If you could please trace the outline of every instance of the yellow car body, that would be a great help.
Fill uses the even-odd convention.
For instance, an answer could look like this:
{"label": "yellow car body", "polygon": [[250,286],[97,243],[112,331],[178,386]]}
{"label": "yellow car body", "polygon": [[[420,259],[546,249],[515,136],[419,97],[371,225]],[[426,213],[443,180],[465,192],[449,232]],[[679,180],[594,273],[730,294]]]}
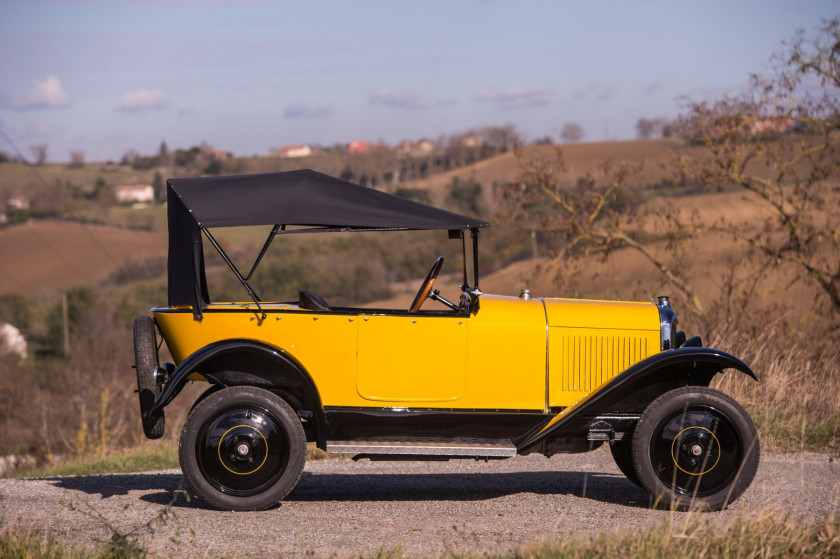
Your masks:
{"label": "yellow car body", "polygon": [[[651,303],[532,297],[527,289],[518,297],[484,294],[478,287],[478,231],[490,224],[309,171],[173,180],[168,181],[169,253],[169,304],[135,320],[135,362],[142,422],[146,436],[157,439],[164,434],[164,410],[190,380],[210,385],[194,405],[183,428],[180,446],[182,468],[190,488],[216,508],[252,510],[273,506],[293,488],[303,467],[306,440],[329,452],[355,454],[356,458],[432,460],[460,458],[498,459],[536,452],[547,455],[587,451],[607,442],[619,468],[631,480],[675,505],[722,508],[749,486],[758,464],[758,438],[748,415],[734,400],[707,388],[714,375],[731,368],[756,378],[746,363],[722,351],[702,346],[699,336],[687,339],[666,296]],[[409,308],[332,307],[319,295],[300,289],[297,301],[262,301],[248,282],[274,239],[295,233],[446,229],[463,247],[463,281],[458,302],[447,301],[434,286],[444,258],[436,259]],[[239,270],[214,238],[210,228],[268,224],[273,227],[249,274]],[[203,238],[215,248],[252,299],[244,302],[214,302],[208,294],[204,267]],[[158,331],[175,363],[158,363]]]}
{"label": "yellow car body", "polygon": [[[479,312],[470,316],[437,314],[398,315],[361,309],[325,313],[308,311],[292,304],[261,304],[267,318],[258,319],[254,303],[213,304],[206,307],[202,321],[195,321],[189,309],[154,308],[154,318],[176,363],[214,342],[243,338],[257,341],[280,350],[302,364],[317,387],[323,406],[401,407],[538,410],[548,414],[554,408],[569,406],[634,364],[660,351],[659,309],[652,303],[506,297],[484,294]],[[188,378],[206,382],[198,371]]]}

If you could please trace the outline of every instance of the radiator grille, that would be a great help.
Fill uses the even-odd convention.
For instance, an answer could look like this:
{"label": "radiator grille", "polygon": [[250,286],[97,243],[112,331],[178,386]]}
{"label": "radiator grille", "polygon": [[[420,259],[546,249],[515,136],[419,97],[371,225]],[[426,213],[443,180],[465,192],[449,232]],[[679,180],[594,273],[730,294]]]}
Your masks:
{"label": "radiator grille", "polygon": [[558,390],[565,392],[588,392],[614,377],[636,363],[650,355],[651,351],[649,335],[617,335],[605,334],[601,335],[551,332],[550,360],[552,393]]}

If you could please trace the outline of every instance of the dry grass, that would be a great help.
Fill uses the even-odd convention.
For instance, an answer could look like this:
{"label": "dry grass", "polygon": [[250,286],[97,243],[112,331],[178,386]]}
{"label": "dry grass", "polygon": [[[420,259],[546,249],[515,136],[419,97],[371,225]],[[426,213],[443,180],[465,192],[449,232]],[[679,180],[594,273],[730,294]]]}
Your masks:
{"label": "dry grass", "polygon": [[[725,557],[751,558],[802,557],[826,558],[837,557],[840,552],[840,519],[833,517],[811,525],[784,515],[767,513],[747,520],[742,519],[722,530],[711,522],[695,517],[686,525],[670,522],[660,529],[655,529],[643,534],[618,536],[602,534],[593,540],[576,539],[570,542],[551,542],[519,549],[511,553],[488,556],[503,558],[562,558],[575,559],[609,557],[635,558],[670,557],[692,558]],[[453,553],[452,557],[471,557],[475,555],[468,553],[463,555]]]}
{"label": "dry grass", "polygon": [[712,343],[713,347],[721,347],[742,358],[751,365],[759,377],[757,384],[744,375],[734,373],[717,376],[714,385],[735,397],[749,412],[758,428],[763,448],[786,451],[813,449],[826,449],[837,450],[840,446],[840,348],[826,344],[822,349],[806,349],[788,345],[785,337],[770,329],[760,336],[750,339],[727,331]]}
{"label": "dry grass", "polygon": [[[700,517],[693,517],[685,524],[672,521],[643,534],[603,534],[591,539],[576,538],[568,541],[551,541],[523,546],[512,551],[494,554],[479,554],[468,551],[450,551],[440,557],[456,559],[478,557],[505,559],[535,559],[560,558],[575,559],[617,557],[628,559],[641,559],[665,557],[705,558],[712,557],[764,558],[792,558],[796,557],[831,558],[840,556],[840,520],[834,516],[821,521],[807,522],[776,513],[764,513],[747,520],[741,519],[724,529]],[[19,529],[6,529],[0,533],[0,556],[14,559],[37,558],[74,559],[84,557],[99,557],[103,558],[152,556],[141,546],[118,546],[102,544],[98,548],[83,550],[61,543],[51,535],[36,531],[23,531]],[[353,554],[348,557],[402,558],[407,556],[398,545],[372,553]]]}

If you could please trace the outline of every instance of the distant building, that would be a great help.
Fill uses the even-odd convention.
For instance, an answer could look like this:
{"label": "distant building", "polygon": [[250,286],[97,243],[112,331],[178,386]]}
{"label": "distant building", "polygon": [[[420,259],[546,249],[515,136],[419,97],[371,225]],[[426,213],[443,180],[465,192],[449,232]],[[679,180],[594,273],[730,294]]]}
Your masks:
{"label": "distant building", "polygon": [[277,149],[277,154],[279,157],[290,158],[301,158],[310,156],[314,153],[309,145],[295,145],[291,146],[284,146]]}
{"label": "distant building", "polygon": [[28,199],[20,196],[11,197],[8,201],[8,207],[20,210],[24,210],[30,208],[30,203]]}
{"label": "distant building", "polygon": [[474,134],[476,135],[470,135],[465,137],[461,140],[461,144],[465,147],[469,148],[473,148],[482,146],[484,142],[480,135]]}
{"label": "distant building", "polygon": [[793,120],[786,117],[776,117],[774,118],[766,118],[755,121],[750,126],[750,133],[754,135],[769,132],[775,132],[782,133],[787,132],[793,129]]}
{"label": "distant building", "polygon": [[347,152],[352,154],[353,153],[365,153],[370,151],[370,145],[367,141],[363,140],[353,140],[347,144]]}
{"label": "distant building", "polygon": [[154,187],[151,185],[119,185],[114,188],[114,195],[118,203],[151,203],[154,199]]}
{"label": "distant building", "polygon": [[217,149],[203,142],[199,147],[199,153],[204,157],[214,159],[224,160],[229,158],[230,154],[222,150]]}
{"label": "distant building", "polygon": [[396,148],[396,151],[399,156],[418,157],[424,157],[432,154],[435,149],[434,143],[427,139],[422,139],[415,142],[406,140],[399,143]]}

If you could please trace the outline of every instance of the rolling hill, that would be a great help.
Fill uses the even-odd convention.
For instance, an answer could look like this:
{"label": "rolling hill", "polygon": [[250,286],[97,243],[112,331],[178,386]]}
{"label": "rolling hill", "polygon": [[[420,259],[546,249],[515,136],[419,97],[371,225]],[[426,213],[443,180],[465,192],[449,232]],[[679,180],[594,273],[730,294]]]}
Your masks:
{"label": "rolling hill", "polygon": [[160,234],[54,220],[44,221],[35,221],[0,229],[0,293],[17,293],[27,295],[38,295],[47,294],[77,284],[97,284],[119,269],[126,261],[166,255],[166,237]]}

